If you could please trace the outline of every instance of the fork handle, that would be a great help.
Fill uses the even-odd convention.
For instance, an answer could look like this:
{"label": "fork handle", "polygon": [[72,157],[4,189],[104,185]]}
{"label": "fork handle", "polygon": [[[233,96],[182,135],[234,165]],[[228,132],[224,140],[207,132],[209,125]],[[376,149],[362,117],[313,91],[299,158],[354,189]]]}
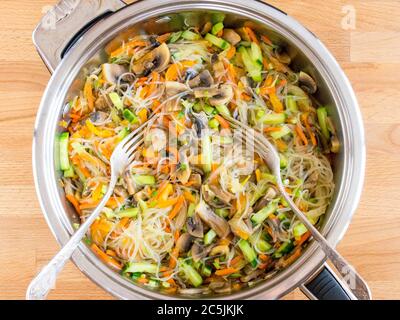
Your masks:
{"label": "fork handle", "polygon": [[370,289],[364,280],[356,271],[328,242],[321,234],[311,223],[305,215],[298,208],[291,198],[286,192],[282,184],[278,182],[278,186],[282,195],[289,204],[292,210],[295,211],[296,215],[307,228],[315,240],[319,242],[321,248],[332,263],[356,298],[362,300],[370,300],[371,296]]}
{"label": "fork handle", "polygon": [[91,225],[96,218],[97,218],[112,194],[116,183],[116,178],[111,178],[111,180],[107,192],[97,207],[87,219],[71,237],[66,244],[36,276],[32,281],[29,286],[26,293],[26,300],[42,300],[46,298],[48,294],[55,286],[57,276],[63,268],[65,264],[70,258]]}

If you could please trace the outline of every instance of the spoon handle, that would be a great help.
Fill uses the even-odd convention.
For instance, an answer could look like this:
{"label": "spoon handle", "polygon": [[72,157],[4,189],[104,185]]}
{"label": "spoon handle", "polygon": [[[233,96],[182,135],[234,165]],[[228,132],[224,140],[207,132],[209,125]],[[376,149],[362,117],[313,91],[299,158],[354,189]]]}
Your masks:
{"label": "spoon handle", "polygon": [[[357,299],[362,300],[371,300],[371,293],[369,288],[365,281],[345,259],[345,258],[336,251],[321,234],[311,223],[305,215],[299,209],[285,190],[282,183],[277,182],[281,193],[296,215],[307,228],[315,240],[319,243],[321,248],[335,267]],[[280,182],[280,176],[278,180]]]}
{"label": "spoon handle", "polygon": [[105,195],[97,207],[87,219],[71,237],[66,244],[36,276],[31,282],[27,289],[26,296],[26,300],[45,300],[51,289],[55,288],[56,279],[58,275],[63,268],[65,264],[71,257],[73,253],[80,243],[82,239],[93,222],[98,216],[111,196],[117,180],[112,178],[108,189]]}

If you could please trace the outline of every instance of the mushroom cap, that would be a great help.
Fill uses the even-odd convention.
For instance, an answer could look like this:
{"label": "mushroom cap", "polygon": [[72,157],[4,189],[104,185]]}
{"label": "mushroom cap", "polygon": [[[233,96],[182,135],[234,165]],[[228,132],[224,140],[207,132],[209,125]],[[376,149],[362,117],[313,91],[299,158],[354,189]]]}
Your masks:
{"label": "mushroom cap", "polygon": [[133,64],[131,68],[133,72],[137,75],[148,74],[152,71],[159,71],[165,68],[169,64],[171,56],[169,49],[166,43],[164,43],[159,46],[146,54],[141,58],[135,62]]}
{"label": "mushroom cap", "polygon": [[189,251],[190,248],[192,243],[192,236],[188,233],[183,233],[178,239],[176,243],[176,248],[180,251],[178,252],[183,253]]}
{"label": "mushroom cap", "polygon": [[200,87],[209,87],[214,84],[214,80],[211,74],[208,70],[204,70],[199,74],[188,82],[188,84],[191,88]]}
{"label": "mushroom cap", "polygon": [[200,238],[202,238],[204,234],[204,230],[203,225],[201,220],[197,214],[193,215],[195,216],[189,217],[188,218],[186,224],[187,229],[188,233],[195,237]]}
{"label": "mushroom cap", "polygon": [[170,97],[186,91],[188,90],[188,87],[184,84],[179,82],[173,81],[166,81],[165,85],[166,87],[166,95]]}
{"label": "mushroom cap", "polygon": [[105,81],[112,84],[116,84],[118,81],[119,77],[125,73],[129,72],[128,71],[127,67],[126,67],[122,65],[106,63],[102,65],[102,73]]}
{"label": "mushroom cap", "polygon": [[299,76],[299,82],[302,89],[307,92],[311,94],[314,94],[317,90],[317,85],[314,79],[308,74],[302,71],[300,71]]}
{"label": "mushroom cap", "polygon": [[222,38],[230,43],[231,45],[236,46],[241,40],[241,38],[239,34],[235,31],[233,29],[225,28],[223,32],[223,34]]}
{"label": "mushroom cap", "polygon": [[203,201],[201,201],[196,208],[196,212],[204,223],[205,223],[211,228],[215,231],[220,238],[224,238],[228,236],[231,231],[229,225],[227,221],[221,217],[215,214],[207,204]]}
{"label": "mushroom cap", "polygon": [[232,86],[226,84],[222,84],[219,89],[214,92],[216,92],[214,96],[209,99],[209,103],[213,106],[224,105],[228,103],[232,100],[233,96],[233,91]]}

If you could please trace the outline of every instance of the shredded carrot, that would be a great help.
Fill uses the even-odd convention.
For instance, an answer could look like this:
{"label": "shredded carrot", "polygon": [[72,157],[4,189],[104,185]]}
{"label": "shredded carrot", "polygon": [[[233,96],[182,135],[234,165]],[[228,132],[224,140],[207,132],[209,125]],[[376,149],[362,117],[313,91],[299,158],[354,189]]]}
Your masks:
{"label": "shredded carrot", "polygon": [[269,45],[272,45],[273,44],[271,40],[270,40],[268,36],[264,35],[261,35],[261,40],[265,43]]}
{"label": "shredded carrot", "polygon": [[117,261],[113,258],[109,256],[100,249],[96,244],[92,243],[91,248],[99,257],[102,260],[109,265],[119,270],[123,269],[122,268],[122,265]]}
{"label": "shredded carrot", "polygon": [[79,214],[81,214],[81,210],[79,206],[79,203],[75,196],[72,194],[67,194],[66,197],[69,202],[73,205],[75,209],[78,213]]}
{"label": "shredded carrot", "polygon": [[311,233],[312,232],[308,231],[307,232],[303,234],[299,240],[295,242],[296,246],[300,246],[305,242],[306,242],[311,235]]}
{"label": "shredded carrot", "polygon": [[179,230],[176,230],[174,233],[174,238],[175,242],[178,241],[179,237],[180,237],[180,233]]}
{"label": "shredded carrot", "polygon": [[147,42],[145,41],[137,40],[134,40],[130,41],[119,48],[110,53],[110,58],[113,58],[122,54],[126,52],[129,56],[130,55],[134,52],[133,51],[132,49],[136,47],[142,47],[147,46]]}
{"label": "shredded carrot", "polygon": [[92,111],[94,108],[94,99],[93,92],[92,83],[88,78],[85,84],[83,92],[88,104],[89,111]]}
{"label": "shredded carrot", "polygon": [[223,117],[219,115],[216,115],[214,116],[217,121],[218,121],[222,128],[226,129],[230,129],[230,125],[229,124]]}
{"label": "shredded carrot", "polygon": [[242,260],[242,256],[239,255],[237,256],[231,260],[230,264],[231,266],[235,266],[237,264]]}
{"label": "shredded carrot", "polygon": [[99,183],[93,192],[92,197],[94,201],[99,201],[101,199],[102,195],[103,184],[101,183]]}
{"label": "shredded carrot", "polygon": [[137,115],[138,115],[139,118],[141,123],[142,124],[147,121],[148,117],[147,113],[147,109],[144,108],[140,110]]}
{"label": "shredded carrot", "polygon": [[143,278],[141,277],[137,279],[137,283],[138,282],[142,284],[146,284],[150,281],[146,278]]}
{"label": "shredded carrot", "polygon": [[159,208],[166,208],[170,206],[172,206],[176,204],[178,200],[178,197],[177,197],[175,198],[174,198],[166,200],[161,200],[156,203],[156,207]]}
{"label": "shredded carrot", "polygon": [[226,54],[226,58],[229,60],[232,59],[236,52],[236,47],[231,45]]}
{"label": "shredded carrot", "polygon": [[315,146],[317,145],[317,141],[315,135],[312,130],[309,123],[308,118],[308,114],[306,113],[304,114],[302,114],[301,117],[302,120],[305,125],[307,132],[310,137],[311,143],[312,141],[313,146]]}
{"label": "shredded carrot", "polygon": [[264,262],[269,260],[268,256],[264,254],[260,254],[259,256],[260,260],[264,261]]}
{"label": "shredded carrot", "polygon": [[260,169],[256,169],[255,172],[256,177],[256,181],[259,182],[261,179],[261,173]]}
{"label": "shredded carrot", "polygon": [[282,103],[277,96],[275,92],[271,92],[269,93],[270,101],[271,103],[275,112],[283,112],[284,108]]}
{"label": "shredded carrot", "polygon": [[185,61],[181,61],[171,65],[167,70],[165,76],[165,80],[168,81],[176,81],[178,78],[180,74],[182,74],[185,69],[191,67],[196,64],[196,61],[186,60]]}
{"label": "shredded carrot", "polygon": [[267,133],[280,131],[281,129],[281,127],[265,127],[263,131]]}
{"label": "shredded carrot", "polygon": [[301,247],[298,247],[287,259],[283,261],[283,265],[281,266],[285,267],[289,266],[291,264],[301,256],[302,251]]}
{"label": "shredded carrot", "polygon": [[276,145],[279,151],[282,152],[286,151],[288,149],[288,145],[281,139],[276,139],[278,140],[275,140]]}
{"label": "shredded carrot", "polygon": [[196,203],[196,197],[192,195],[192,193],[186,190],[183,193],[184,196],[187,201],[194,203]]}
{"label": "shredded carrot", "polygon": [[166,42],[169,38],[171,34],[170,32],[168,33],[166,33],[161,35],[156,38],[157,42],[162,43]]}
{"label": "shredded carrot", "polygon": [[178,256],[179,258],[179,250],[176,246],[172,251],[170,255],[169,266],[170,269],[174,269],[176,267]]}
{"label": "shredded carrot", "polygon": [[308,145],[308,141],[300,125],[298,123],[295,128],[297,134],[300,138],[304,145]]}
{"label": "shredded carrot", "polygon": [[244,29],[252,42],[256,42],[254,43],[259,44],[259,39],[258,41],[257,37],[254,32],[250,27],[244,27]]}
{"label": "shredded carrot", "polygon": [[174,207],[171,211],[168,216],[170,220],[174,219],[175,217],[179,212],[179,211],[182,207],[185,201],[185,200],[184,196],[179,196],[177,201]]}
{"label": "shredded carrot", "polygon": [[234,273],[238,271],[234,268],[230,267],[231,268],[221,269],[216,271],[215,274],[218,276],[226,276]]}

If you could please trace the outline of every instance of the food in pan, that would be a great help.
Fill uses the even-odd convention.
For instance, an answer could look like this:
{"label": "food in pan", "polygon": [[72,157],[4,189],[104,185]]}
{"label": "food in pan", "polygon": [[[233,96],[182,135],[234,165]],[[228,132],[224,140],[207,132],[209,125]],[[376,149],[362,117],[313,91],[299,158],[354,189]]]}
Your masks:
{"label": "food in pan", "polygon": [[167,293],[192,294],[227,293],[254,285],[293,263],[301,254],[311,235],[299,221],[277,191],[274,178],[263,159],[243,141],[224,119],[224,115],[229,115],[264,134],[279,150],[284,185],[298,206],[314,224],[320,223],[329,205],[334,189],[331,160],[340,147],[335,128],[326,108],[312,96],[319,89],[315,79],[303,70],[293,71],[290,67],[292,57],[284,48],[272,42],[267,35],[257,33],[247,26],[237,29],[226,28],[222,21],[215,24],[208,22],[200,29],[195,28],[158,35],[136,35],[116,48],[108,49],[108,62],[89,70],[80,94],[70,101],[60,125],[65,129],[59,138],[59,165],[63,173],[61,180],[68,201],[74,206],[82,222],[91,213],[107,190],[110,172],[110,158],[115,147],[125,136],[144,123],[145,137],[142,145],[137,149],[134,161],[120,177],[114,192],[100,216],[93,224],[86,240],[94,252],[107,264],[135,283]]}

